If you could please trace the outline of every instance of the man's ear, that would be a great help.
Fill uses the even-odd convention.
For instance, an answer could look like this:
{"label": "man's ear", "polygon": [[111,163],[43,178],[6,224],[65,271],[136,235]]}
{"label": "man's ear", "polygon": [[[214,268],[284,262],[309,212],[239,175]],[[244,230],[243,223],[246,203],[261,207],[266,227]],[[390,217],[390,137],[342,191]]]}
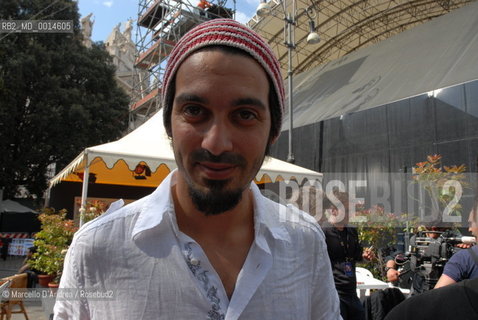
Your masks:
{"label": "man's ear", "polygon": [[270,145],[272,145],[277,142],[279,135],[276,135],[276,136],[270,139]]}

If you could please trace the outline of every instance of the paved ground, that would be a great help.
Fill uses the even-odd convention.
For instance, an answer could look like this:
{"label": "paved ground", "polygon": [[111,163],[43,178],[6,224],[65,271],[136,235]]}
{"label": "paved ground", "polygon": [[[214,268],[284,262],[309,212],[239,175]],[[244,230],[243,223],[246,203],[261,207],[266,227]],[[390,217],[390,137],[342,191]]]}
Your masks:
{"label": "paved ground", "polygon": [[[41,301],[27,301],[26,300],[25,305],[27,312],[27,314],[30,320],[48,320],[43,310],[41,303]],[[23,314],[16,314],[12,315],[11,320],[24,320],[25,318]]]}
{"label": "paved ground", "polygon": [[[16,273],[23,263],[24,257],[8,256],[6,260],[0,259],[0,278],[13,275]],[[30,320],[48,320],[48,318],[44,313],[41,301],[37,300],[32,301],[25,301],[24,304],[26,308],[28,316]],[[15,314],[11,316],[11,320],[18,320],[25,319],[24,314]]]}
{"label": "paved ground", "polygon": [[0,278],[13,275],[16,273],[21,266],[25,258],[24,256],[8,256],[6,260],[4,260],[0,258]]}

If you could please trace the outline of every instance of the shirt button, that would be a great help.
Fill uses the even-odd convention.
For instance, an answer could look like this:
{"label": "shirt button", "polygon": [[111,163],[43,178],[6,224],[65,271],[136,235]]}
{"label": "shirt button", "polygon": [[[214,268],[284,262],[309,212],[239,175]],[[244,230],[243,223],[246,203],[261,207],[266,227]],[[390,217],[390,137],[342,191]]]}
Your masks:
{"label": "shirt button", "polygon": [[192,258],[190,261],[192,265],[198,266],[197,265],[199,264],[199,260],[195,258]]}

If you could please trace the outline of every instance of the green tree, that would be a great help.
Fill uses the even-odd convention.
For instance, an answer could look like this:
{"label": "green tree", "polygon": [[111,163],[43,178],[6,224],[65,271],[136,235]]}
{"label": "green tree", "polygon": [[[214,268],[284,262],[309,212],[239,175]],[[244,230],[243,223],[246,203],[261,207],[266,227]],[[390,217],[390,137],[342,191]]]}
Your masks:
{"label": "green tree", "polygon": [[45,176],[48,165],[56,162],[58,170],[62,168],[87,146],[108,142],[119,138],[127,126],[128,97],[118,86],[114,78],[115,68],[109,55],[100,43],[88,49],[82,45],[77,5],[75,1],[67,0],[3,0],[0,9],[0,20],[73,20],[74,33],[0,33],[0,187],[5,187],[5,196],[12,196],[17,190],[18,186],[25,186],[31,195],[41,197],[47,182]]}

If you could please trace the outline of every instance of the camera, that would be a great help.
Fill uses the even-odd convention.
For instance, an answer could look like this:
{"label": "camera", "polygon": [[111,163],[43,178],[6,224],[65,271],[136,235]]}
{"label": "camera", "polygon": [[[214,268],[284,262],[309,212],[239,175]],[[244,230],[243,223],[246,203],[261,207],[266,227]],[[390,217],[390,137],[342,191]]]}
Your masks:
{"label": "camera", "polygon": [[455,246],[460,243],[476,243],[475,237],[464,237],[458,236],[452,231],[421,231],[411,237],[409,241],[408,251],[404,254],[395,256],[395,263],[399,266],[400,274],[400,287],[407,287],[414,286],[416,291],[425,291],[433,288],[440,277],[446,264],[453,254],[462,249]]}

